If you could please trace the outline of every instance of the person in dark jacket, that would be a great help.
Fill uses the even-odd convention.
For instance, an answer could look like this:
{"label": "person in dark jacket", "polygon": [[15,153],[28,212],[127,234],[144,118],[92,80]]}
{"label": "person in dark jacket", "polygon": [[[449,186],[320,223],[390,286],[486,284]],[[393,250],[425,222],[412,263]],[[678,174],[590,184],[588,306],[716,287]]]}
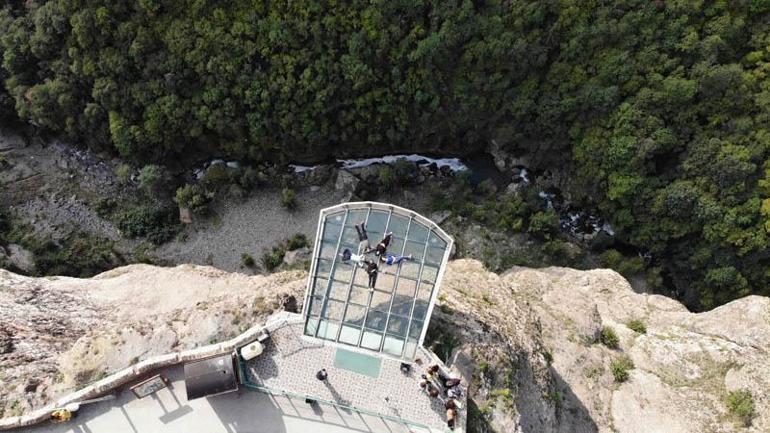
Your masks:
{"label": "person in dark jacket", "polygon": [[382,256],[386,253],[387,249],[390,244],[392,240],[393,234],[392,232],[387,232],[384,236],[382,240],[378,243],[374,249],[375,255]]}
{"label": "person in dark jacket", "polygon": [[378,272],[378,266],[376,262],[366,260],[366,271],[369,277],[368,284],[369,290],[373,290],[375,286]]}

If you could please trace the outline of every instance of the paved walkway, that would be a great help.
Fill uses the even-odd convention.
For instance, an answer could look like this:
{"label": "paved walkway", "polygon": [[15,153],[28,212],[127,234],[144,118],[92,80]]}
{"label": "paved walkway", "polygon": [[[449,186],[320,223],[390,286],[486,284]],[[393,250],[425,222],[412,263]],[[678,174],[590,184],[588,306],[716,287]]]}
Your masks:
{"label": "paved walkway", "polygon": [[182,367],[177,367],[162,373],[172,380],[171,386],[143,399],[136,399],[129,390],[122,391],[116,400],[84,406],[72,421],[61,424],[50,424],[15,431],[34,433],[309,433],[374,433],[378,432],[401,433],[409,432],[402,426],[385,422],[378,418],[351,412],[346,412],[331,406],[320,405],[310,406],[303,401],[272,396],[259,392],[246,390],[187,402]]}
{"label": "paved walkway", "polygon": [[[335,367],[334,362],[337,346],[303,336],[302,321],[287,324],[272,333],[262,354],[246,364],[246,373],[252,383],[270,388],[283,390],[336,402],[341,405],[349,406],[399,418],[431,427],[442,431],[446,430],[445,408],[442,401],[430,397],[420,390],[418,383],[423,368],[415,364],[408,375],[400,371],[400,360],[383,358],[379,377],[375,378]],[[328,381],[325,383],[316,379],[314,374],[323,367],[328,371]],[[459,410],[458,426],[465,425],[465,410]],[[423,367],[432,362],[424,350],[422,354]],[[464,409],[466,401],[464,397],[462,403]]]}

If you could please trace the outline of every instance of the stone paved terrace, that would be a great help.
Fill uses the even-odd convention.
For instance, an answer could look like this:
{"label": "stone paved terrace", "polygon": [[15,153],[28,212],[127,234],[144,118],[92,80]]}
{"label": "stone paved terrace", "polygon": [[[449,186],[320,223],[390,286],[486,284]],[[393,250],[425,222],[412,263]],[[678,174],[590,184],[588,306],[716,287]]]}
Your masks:
{"label": "stone paved terrace", "polygon": [[[443,365],[432,353],[421,347],[417,355],[424,361],[422,366],[413,363],[411,372],[407,375],[400,370],[400,360],[383,356],[379,377],[375,378],[351,371],[335,367],[335,355],[338,345],[303,335],[303,321],[301,316],[288,317],[286,322],[271,333],[271,338],[265,342],[265,350],[261,355],[245,364],[245,374],[251,383],[273,389],[311,396],[324,400],[334,401],[338,404],[396,417],[412,422],[428,426],[437,431],[447,431],[444,404],[421,391],[418,384],[425,367],[436,362]],[[463,431],[466,423],[466,397],[461,398],[462,409],[458,410],[457,431]],[[323,367],[328,371],[328,385],[316,379],[315,373]]]}

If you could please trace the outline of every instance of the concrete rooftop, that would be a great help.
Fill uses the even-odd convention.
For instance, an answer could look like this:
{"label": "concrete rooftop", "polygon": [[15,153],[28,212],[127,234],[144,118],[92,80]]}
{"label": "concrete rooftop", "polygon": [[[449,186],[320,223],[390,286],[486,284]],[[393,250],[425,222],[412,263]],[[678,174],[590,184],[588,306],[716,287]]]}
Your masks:
{"label": "concrete rooftop", "polygon": [[[418,349],[417,355],[422,361],[422,367],[413,362],[411,372],[407,375],[400,370],[401,361],[388,357],[382,357],[379,377],[372,377],[341,368],[335,367],[335,354],[339,347],[346,351],[350,348],[303,335],[303,320],[301,316],[287,316],[285,323],[274,331],[265,344],[265,350],[261,355],[245,364],[245,371],[248,381],[259,386],[313,397],[334,402],[339,405],[356,408],[402,419],[410,422],[427,426],[440,431],[447,430],[446,425],[445,409],[442,401],[427,396],[419,387],[420,376],[428,365],[439,362],[433,354],[423,348]],[[457,426],[464,426],[466,401],[464,397],[461,401],[463,408],[458,413]],[[315,373],[323,367],[328,371],[328,379],[326,383],[316,379]]]}

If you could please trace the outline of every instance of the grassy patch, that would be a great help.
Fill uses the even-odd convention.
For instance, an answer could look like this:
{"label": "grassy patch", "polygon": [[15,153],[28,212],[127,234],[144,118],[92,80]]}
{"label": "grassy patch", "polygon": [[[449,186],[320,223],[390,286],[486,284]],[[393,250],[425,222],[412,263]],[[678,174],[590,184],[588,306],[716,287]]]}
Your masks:
{"label": "grassy patch", "polygon": [[635,368],[632,360],[626,355],[622,355],[615,358],[611,361],[611,371],[616,382],[621,383],[627,381],[629,377],[629,371]]}
{"label": "grassy patch", "polygon": [[619,339],[615,331],[611,327],[605,326],[601,332],[600,338],[600,342],[607,347],[611,349],[619,349]]}
{"label": "grassy patch", "polygon": [[282,189],[281,194],[281,202],[284,207],[289,210],[292,210],[296,208],[296,192],[292,189],[287,187]]}
{"label": "grassy patch", "polygon": [[286,248],[289,251],[291,251],[305,247],[309,247],[309,243],[306,236],[301,233],[296,233],[287,241]]}
{"label": "grassy patch", "polygon": [[729,392],[727,398],[727,406],[730,413],[742,422],[744,426],[750,426],[753,418],[755,415],[755,405],[753,397],[750,391],[746,389],[737,390]]}
{"label": "grassy patch", "polygon": [[626,326],[630,329],[638,333],[642,334],[646,334],[647,330],[646,325],[641,320],[637,319],[634,319],[627,322]]}
{"label": "grassy patch", "polygon": [[255,261],[253,257],[248,253],[243,253],[241,256],[241,262],[242,266],[249,268],[253,268],[255,265]]}
{"label": "grassy patch", "polygon": [[273,247],[269,252],[264,253],[261,259],[262,264],[267,270],[272,271],[279,267],[282,263],[286,252],[285,248],[281,245]]}

